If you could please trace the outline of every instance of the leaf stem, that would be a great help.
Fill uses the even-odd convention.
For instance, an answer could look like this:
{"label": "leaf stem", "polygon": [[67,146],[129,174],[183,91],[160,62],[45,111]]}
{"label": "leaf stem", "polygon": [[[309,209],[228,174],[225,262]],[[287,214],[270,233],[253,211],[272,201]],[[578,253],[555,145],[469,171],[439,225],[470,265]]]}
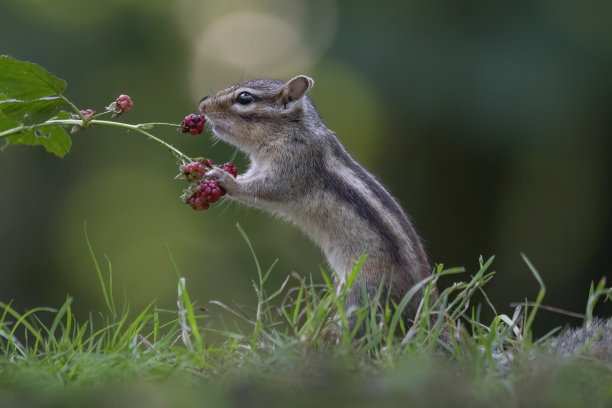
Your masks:
{"label": "leaf stem", "polygon": [[158,125],[163,126],[180,127],[181,125],[175,123],[157,122],[150,122],[152,123],[147,123],[143,125],[150,126],[156,126]]}
{"label": "leaf stem", "polygon": [[160,144],[170,151],[173,156],[182,162],[189,162],[193,161],[192,159],[171,145],[151,134],[143,129],[151,125],[149,123],[134,125],[127,124],[119,122],[100,120],[92,120],[88,123],[93,124],[98,124],[110,126],[121,127],[127,129],[136,131],[146,136],[150,139]]}
{"label": "leaf stem", "polygon": [[78,108],[67,98],[62,94],[60,94],[59,97],[66,103],[80,116],[81,120],[85,121],[86,120],[84,116]]}
{"label": "leaf stem", "polygon": [[[21,125],[22,126],[20,126],[0,132],[0,138],[7,137],[15,133],[18,133],[25,129],[33,127],[31,125],[30,127]],[[37,127],[38,126],[33,126],[35,127]]]}
{"label": "leaf stem", "polygon": [[171,145],[153,135],[145,130],[144,129],[156,124],[163,125],[172,125],[167,123],[147,123],[134,125],[118,122],[94,119],[87,121],[79,119],[59,119],[57,120],[48,120],[42,123],[29,126],[20,126],[1,132],[0,133],[0,138],[7,137],[13,134],[26,130],[53,125],[59,125],[68,126],[70,125],[83,126],[84,123],[89,124],[95,124],[118,127],[138,132],[150,139],[165,147],[178,161],[185,163],[194,161],[192,159]]}
{"label": "leaf stem", "polygon": [[91,116],[90,120],[101,117],[106,115],[114,113],[111,111],[105,110],[105,111],[98,113],[92,116]]}

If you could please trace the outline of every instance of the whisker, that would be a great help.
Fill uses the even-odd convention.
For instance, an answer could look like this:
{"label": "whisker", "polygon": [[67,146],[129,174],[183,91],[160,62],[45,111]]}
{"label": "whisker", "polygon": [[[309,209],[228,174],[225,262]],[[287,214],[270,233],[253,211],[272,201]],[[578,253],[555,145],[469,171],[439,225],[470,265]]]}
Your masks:
{"label": "whisker", "polygon": [[231,199],[224,197],[221,203],[223,206],[221,209],[221,213],[218,215],[222,215],[229,209],[233,202]]}

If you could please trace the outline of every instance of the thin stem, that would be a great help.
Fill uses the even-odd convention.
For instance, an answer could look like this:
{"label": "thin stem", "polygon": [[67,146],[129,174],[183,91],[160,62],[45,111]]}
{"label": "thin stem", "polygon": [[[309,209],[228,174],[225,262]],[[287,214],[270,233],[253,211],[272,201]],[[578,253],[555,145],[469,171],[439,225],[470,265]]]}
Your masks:
{"label": "thin stem", "polygon": [[67,98],[64,95],[60,94],[59,97],[66,103],[70,106],[71,106],[74,111],[80,116],[81,120],[85,121],[86,120],[84,116],[78,108]]}
{"label": "thin stem", "polygon": [[[85,123],[90,124],[97,124],[118,127],[138,132],[168,149],[174,157],[183,162],[192,162],[193,160],[180,151],[169,144],[146,131],[142,128],[149,126],[151,124],[142,124],[134,125],[118,122],[93,119]],[[18,133],[24,130],[28,130],[40,127],[52,125],[61,125],[66,126],[70,125],[83,126],[84,120],[76,119],[66,119],[62,120],[49,120],[42,123],[29,126],[19,126],[0,133],[0,138],[7,137],[13,134]]]}
{"label": "thin stem", "polygon": [[162,145],[168,149],[171,153],[182,161],[191,162],[193,160],[174,147],[144,130],[143,128],[150,124],[143,124],[133,125],[117,122],[112,121],[96,120],[92,120],[88,123],[95,124],[100,124],[104,125],[120,127],[136,131],[144,135]]}
{"label": "thin stem", "polygon": [[156,126],[158,125],[163,126],[180,127],[181,125],[174,123],[156,122],[150,122],[152,123],[147,123],[143,125],[150,126]]}
{"label": "thin stem", "polygon": [[108,111],[106,109],[106,111],[98,113],[94,115],[89,119],[92,120],[96,118],[101,117],[105,115],[111,114],[114,112]]}
{"label": "thin stem", "polygon": [[23,125],[11,129],[5,130],[7,131],[0,132],[0,138],[7,137],[11,135],[11,134],[18,133],[25,129],[32,128],[32,126],[28,127],[29,126],[23,126]]}

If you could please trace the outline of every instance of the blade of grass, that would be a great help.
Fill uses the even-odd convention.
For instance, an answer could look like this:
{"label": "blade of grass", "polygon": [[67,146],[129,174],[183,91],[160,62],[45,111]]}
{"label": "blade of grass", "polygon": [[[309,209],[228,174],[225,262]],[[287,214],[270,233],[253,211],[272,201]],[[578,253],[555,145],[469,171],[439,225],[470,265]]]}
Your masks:
{"label": "blade of grass", "polygon": [[521,253],[523,259],[529,268],[531,272],[534,276],[540,286],[536,300],[526,321],[525,325],[523,329],[523,334],[524,338],[529,338],[530,329],[536,314],[543,299],[545,294],[546,290],[544,283],[540,275],[525,254]]}
{"label": "blade of grass", "polygon": [[591,286],[587,304],[585,322],[591,322],[593,319],[593,311],[597,302],[602,295],[606,295],[606,298],[610,298],[612,295],[612,288],[605,288],[607,278],[603,277],[594,289],[592,283]]}
{"label": "blade of grass", "polygon": [[291,322],[292,327],[295,327],[300,310],[301,303],[304,290],[303,286],[301,286],[298,292],[297,298],[294,304]]}
{"label": "blade of grass", "polygon": [[20,325],[23,325],[27,330],[30,333],[36,338],[37,342],[42,342],[43,340],[42,336],[40,335],[40,331],[35,328],[25,319],[29,316],[40,311],[52,312],[56,312],[57,310],[52,308],[44,307],[40,307],[34,308],[28,311],[22,315],[16,311],[8,305],[0,301],[0,308],[4,309],[17,320],[14,324],[12,329],[9,334],[12,338],[15,332]]}
{"label": "blade of grass", "polygon": [[419,290],[421,290],[434,276],[429,276],[416,284],[406,293],[400,302],[393,316],[389,325],[387,340],[387,344],[392,344],[394,333],[395,335],[395,330],[399,322],[402,317],[403,312],[409,303]]}
{"label": "blade of grass", "polygon": [[104,281],[100,267],[94,252],[90,241],[88,237],[87,228],[86,222],[84,222],[84,233],[88,248],[98,276],[102,291],[106,304],[110,312],[114,315],[116,315],[115,311],[109,297],[105,282]]}
{"label": "blade of grass", "polygon": [[184,305],[186,311],[186,315],[188,323],[191,329],[192,334],[195,340],[198,355],[203,359],[205,358],[203,341],[198,328],[194,311],[192,302],[186,289],[185,282],[185,278],[181,277],[179,280],[178,291],[178,296]]}
{"label": "blade of grass", "polygon": [[112,308],[112,312],[113,318],[117,314],[113,291],[113,277],[112,264],[109,256],[105,254],[104,256],[107,261],[107,264],[109,272],[109,281],[108,288],[110,300],[110,304]]}
{"label": "blade of grass", "polygon": [[262,271],[257,257],[253,247],[248,237],[245,232],[239,224],[237,222],[236,227],[246,242],[250,250],[254,260],[258,274],[260,284],[264,281],[263,278]]}
{"label": "blade of grass", "polygon": [[67,297],[66,301],[64,303],[57,313],[56,313],[52,324],[49,330],[49,334],[50,336],[54,336],[56,330],[58,325],[59,325],[63,316],[67,313],[69,309],[73,299],[71,297]]}

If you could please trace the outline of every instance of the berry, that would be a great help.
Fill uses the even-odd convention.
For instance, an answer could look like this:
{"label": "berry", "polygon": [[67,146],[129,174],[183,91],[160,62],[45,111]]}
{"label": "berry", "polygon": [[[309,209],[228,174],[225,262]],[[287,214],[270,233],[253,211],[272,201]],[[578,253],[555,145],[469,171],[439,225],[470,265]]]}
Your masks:
{"label": "berry", "polygon": [[133,102],[129,96],[122,93],[117,99],[106,108],[106,111],[111,112],[113,117],[116,117],[124,113],[130,112],[133,106]]}
{"label": "berry", "polygon": [[206,199],[209,203],[213,203],[217,201],[221,197],[225,195],[226,193],[224,189],[218,185],[217,181],[213,180],[204,180],[201,184],[196,193],[196,197],[202,197]]}
{"label": "berry", "polygon": [[203,132],[205,122],[205,118],[201,115],[189,114],[191,115],[186,116],[183,122],[181,130],[182,133],[189,133],[193,135],[200,134]]}
{"label": "berry", "polygon": [[201,180],[203,176],[206,171],[205,167],[199,162],[191,162],[184,168],[183,172],[187,178],[190,182],[192,181]]}
{"label": "berry", "polygon": [[231,174],[235,177],[237,177],[238,172],[235,166],[232,162],[228,162],[221,165],[218,167],[225,171]]}
{"label": "berry", "polygon": [[188,203],[194,210],[198,211],[205,210],[209,208],[209,203],[203,198],[194,196],[189,199]]}
{"label": "berry", "polygon": [[90,109],[85,109],[87,110],[80,110],[81,116],[82,114],[85,119],[86,120],[90,120],[92,117],[94,113],[94,111]]}
{"label": "berry", "polygon": [[[193,209],[198,211],[208,209],[211,204],[219,200],[222,196],[226,195],[226,191],[220,186],[216,180],[207,180],[202,180],[204,176],[207,170],[213,168],[214,164],[212,160],[208,158],[193,162],[181,167],[183,173],[190,182],[198,181],[202,181],[198,184],[189,188],[183,198]],[[232,162],[228,162],[217,167],[236,177],[238,172],[235,166]]]}
{"label": "berry", "polygon": [[122,94],[116,99],[116,101],[115,102],[117,106],[117,110],[121,111],[117,113],[127,113],[132,109],[133,105],[133,103],[131,99],[128,95]]}
{"label": "berry", "polygon": [[204,159],[199,161],[199,163],[200,163],[204,166],[212,169],[214,165],[214,162],[210,159]]}
{"label": "berry", "polygon": [[217,201],[218,199],[226,194],[226,192],[223,188],[218,185],[217,181],[213,180],[204,180],[200,185],[194,194],[188,199],[187,203],[195,210],[205,210],[209,208],[209,204]]}

